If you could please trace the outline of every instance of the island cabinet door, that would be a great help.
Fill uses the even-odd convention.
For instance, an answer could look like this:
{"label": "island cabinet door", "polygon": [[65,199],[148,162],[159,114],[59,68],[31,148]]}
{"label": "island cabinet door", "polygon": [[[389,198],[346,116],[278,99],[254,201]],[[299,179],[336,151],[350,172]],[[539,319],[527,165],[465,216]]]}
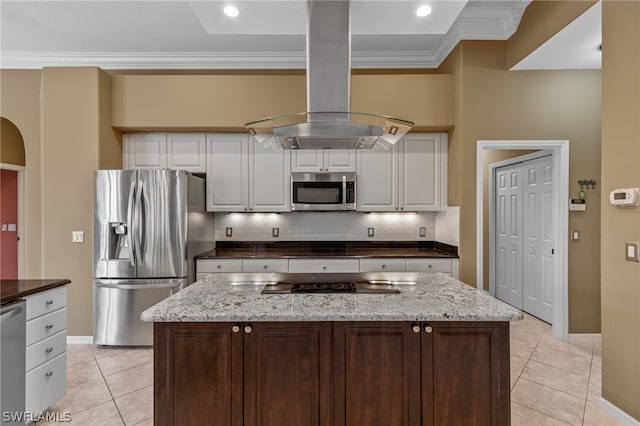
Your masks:
{"label": "island cabinet door", "polygon": [[331,349],[331,323],[298,322],[300,323],[255,323],[244,326],[244,425],[249,426],[332,426]]}
{"label": "island cabinet door", "polygon": [[509,323],[484,323],[466,322],[464,323],[445,323],[423,324],[422,343],[422,406],[423,425],[505,426],[510,424]]}
{"label": "island cabinet door", "polygon": [[334,330],[334,426],[382,425],[389,426],[419,426],[421,422],[420,379],[420,325],[401,322],[335,322]]}
{"label": "island cabinet door", "polygon": [[242,366],[243,334],[232,330],[238,325],[230,323],[154,323],[154,422],[155,426],[202,425],[239,426],[243,425]]}

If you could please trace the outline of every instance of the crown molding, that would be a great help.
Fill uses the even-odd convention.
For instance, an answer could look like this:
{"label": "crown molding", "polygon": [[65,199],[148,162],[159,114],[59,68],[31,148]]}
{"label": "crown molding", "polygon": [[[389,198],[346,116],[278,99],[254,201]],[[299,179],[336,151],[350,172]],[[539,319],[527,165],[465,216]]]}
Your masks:
{"label": "crown molding", "polygon": [[[293,52],[139,52],[120,53],[110,52],[21,52],[1,51],[0,56],[0,69],[40,69],[46,67],[68,67],[93,66],[108,70],[140,70],[161,69],[165,70],[232,69],[306,69],[305,51]],[[510,2],[496,2],[496,6],[489,6],[484,2],[469,2],[446,34],[442,36],[439,45],[432,51],[378,51],[374,52],[352,51],[352,68],[393,68],[397,69],[426,68],[437,68],[461,40],[469,39],[478,40],[506,40],[515,32],[525,9],[532,0],[515,0]],[[512,5],[505,8],[504,3]]]}

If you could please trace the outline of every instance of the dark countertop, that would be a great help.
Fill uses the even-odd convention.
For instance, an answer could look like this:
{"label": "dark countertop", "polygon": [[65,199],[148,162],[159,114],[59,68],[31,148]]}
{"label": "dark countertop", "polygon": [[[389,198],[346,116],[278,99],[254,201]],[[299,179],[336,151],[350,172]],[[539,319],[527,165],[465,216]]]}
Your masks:
{"label": "dark countertop", "polygon": [[196,256],[196,259],[219,258],[315,258],[338,257],[359,258],[376,257],[451,258],[458,258],[457,247],[433,241],[407,242],[390,242],[378,241],[374,242],[356,241],[350,242],[338,241],[260,242],[232,242],[225,241],[218,242],[216,248]]}
{"label": "dark countertop", "polygon": [[18,299],[22,297],[40,292],[71,283],[71,281],[67,279],[28,279],[8,280],[0,280],[0,303],[9,302]]}

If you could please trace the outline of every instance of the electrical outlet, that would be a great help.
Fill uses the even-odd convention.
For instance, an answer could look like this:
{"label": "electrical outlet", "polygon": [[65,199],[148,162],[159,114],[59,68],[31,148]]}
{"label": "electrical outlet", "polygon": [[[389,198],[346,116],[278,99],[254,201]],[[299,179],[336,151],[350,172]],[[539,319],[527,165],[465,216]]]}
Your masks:
{"label": "electrical outlet", "polygon": [[375,233],[374,229],[373,227],[369,227],[368,229],[367,227],[367,233],[368,237],[374,237]]}
{"label": "electrical outlet", "polygon": [[232,237],[233,233],[233,231],[232,227],[228,227],[225,229],[225,233],[226,237]]}
{"label": "electrical outlet", "polygon": [[422,237],[426,237],[426,227],[420,227],[419,230],[419,236]]}
{"label": "electrical outlet", "polygon": [[279,228],[277,227],[273,227],[272,230],[272,236],[276,238],[279,237]]}
{"label": "electrical outlet", "polygon": [[83,243],[84,241],[84,232],[82,231],[72,231],[72,242],[75,243]]}

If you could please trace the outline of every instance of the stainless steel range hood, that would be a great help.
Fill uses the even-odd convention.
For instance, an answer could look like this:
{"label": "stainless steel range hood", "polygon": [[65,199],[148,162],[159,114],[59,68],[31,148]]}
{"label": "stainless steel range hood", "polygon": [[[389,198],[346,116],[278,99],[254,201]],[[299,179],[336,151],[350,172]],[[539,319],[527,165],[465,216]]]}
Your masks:
{"label": "stainless steel range hood", "polygon": [[367,113],[350,112],[351,55],[350,6],[348,0],[308,0],[307,55],[307,112],[270,117],[261,120],[250,122],[245,125],[258,141],[266,145],[278,144],[287,149],[362,149],[371,148],[375,145],[392,146],[413,126],[412,122],[387,116]]}

